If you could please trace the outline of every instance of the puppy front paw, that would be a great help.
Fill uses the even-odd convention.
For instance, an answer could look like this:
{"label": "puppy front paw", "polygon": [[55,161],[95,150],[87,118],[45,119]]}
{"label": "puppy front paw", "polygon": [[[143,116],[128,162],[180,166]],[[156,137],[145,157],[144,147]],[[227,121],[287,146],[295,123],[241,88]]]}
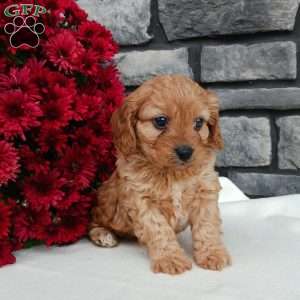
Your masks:
{"label": "puppy front paw", "polygon": [[205,269],[221,271],[224,267],[231,265],[232,261],[230,256],[228,252],[225,248],[218,248],[216,249],[208,250],[205,252],[197,251],[199,252],[194,253],[194,258],[196,263],[201,267]]}
{"label": "puppy front paw", "polygon": [[178,254],[174,253],[176,254],[170,254],[167,256],[156,259],[153,260],[152,264],[152,268],[153,272],[158,273],[165,273],[173,275],[179,274],[191,269],[192,268],[192,264],[191,260],[184,255],[182,254]]}
{"label": "puppy front paw", "polygon": [[91,229],[89,232],[89,236],[92,242],[99,247],[110,248],[114,247],[118,245],[118,241],[116,237],[113,233],[106,229],[102,227],[98,227]]}

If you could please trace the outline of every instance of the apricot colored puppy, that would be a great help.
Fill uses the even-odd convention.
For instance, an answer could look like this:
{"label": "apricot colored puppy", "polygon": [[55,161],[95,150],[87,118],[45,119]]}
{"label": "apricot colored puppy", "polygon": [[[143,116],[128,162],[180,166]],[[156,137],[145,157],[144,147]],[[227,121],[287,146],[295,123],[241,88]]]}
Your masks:
{"label": "apricot colored puppy", "polygon": [[112,177],[99,188],[97,205],[92,212],[92,222],[89,234],[92,241],[97,245],[104,247],[114,247],[117,243],[117,236],[134,236],[147,247],[153,271],[174,274],[181,273],[192,268],[192,264],[177,241],[176,234],[190,225],[192,232],[194,260],[200,267],[213,270],[220,270],[231,263],[230,257],[222,241],[221,222],[218,206],[218,194],[220,190],[218,175],[214,169],[217,151],[223,147],[219,124],[219,107],[217,97],[211,92],[205,90],[188,78],[178,75],[163,75],[148,81],[128,96],[124,104],[112,117],[112,125],[114,141],[117,151],[117,168]]}

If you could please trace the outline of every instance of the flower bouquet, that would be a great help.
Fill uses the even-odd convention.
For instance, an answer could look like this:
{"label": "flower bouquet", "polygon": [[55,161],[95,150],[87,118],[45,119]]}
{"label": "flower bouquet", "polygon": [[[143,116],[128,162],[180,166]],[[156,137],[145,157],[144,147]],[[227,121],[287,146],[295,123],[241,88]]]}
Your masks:
{"label": "flower bouquet", "polygon": [[[97,22],[87,20],[87,14],[72,0],[39,0],[39,5],[44,8],[39,15],[33,15],[35,1],[8,1],[0,4],[0,180],[0,266],[15,262],[12,252],[39,242],[47,245],[72,243],[86,234],[89,220],[89,211],[95,196],[95,189],[112,173],[114,166],[114,154],[110,125],[110,118],[113,111],[120,105],[123,98],[123,88],[112,59],[118,48],[109,31]],[[28,3],[26,11],[20,5]],[[22,35],[17,34],[20,30],[24,31]],[[13,39],[6,33],[14,34]],[[5,8],[8,13],[4,15]]]}

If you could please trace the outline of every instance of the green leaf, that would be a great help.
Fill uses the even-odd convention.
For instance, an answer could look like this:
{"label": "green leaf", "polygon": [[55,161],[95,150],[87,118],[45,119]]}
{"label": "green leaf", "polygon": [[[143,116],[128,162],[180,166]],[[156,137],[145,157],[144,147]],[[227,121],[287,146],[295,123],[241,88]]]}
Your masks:
{"label": "green leaf", "polygon": [[79,87],[85,86],[88,82],[88,77],[80,73],[77,73],[75,76],[78,88]]}
{"label": "green leaf", "polygon": [[43,243],[42,241],[36,240],[29,240],[24,244],[24,248],[26,249],[31,248],[35,246],[42,245]]}
{"label": "green leaf", "polygon": [[24,51],[17,51],[16,55],[14,56],[14,60],[16,64],[16,65],[21,66],[22,66],[26,63],[27,59],[32,55],[28,52]]}

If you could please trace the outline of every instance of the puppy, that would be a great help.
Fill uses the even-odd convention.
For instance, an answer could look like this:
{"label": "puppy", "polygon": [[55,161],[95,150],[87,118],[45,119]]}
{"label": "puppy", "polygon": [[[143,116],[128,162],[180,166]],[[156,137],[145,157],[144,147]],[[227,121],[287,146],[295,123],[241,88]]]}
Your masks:
{"label": "puppy", "polygon": [[192,264],[177,241],[176,234],[190,225],[192,233],[194,258],[196,263],[205,269],[220,270],[231,263],[230,257],[222,241],[221,234],[221,223],[218,206],[218,194],[220,190],[218,175],[214,169],[217,151],[223,147],[219,124],[219,109],[217,97],[212,93],[201,88],[198,84],[183,76],[177,75],[163,75],[148,81],[128,96],[122,107],[113,114],[112,121],[113,138],[117,151],[116,171],[99,189],[97,206],[92,209],[92,222],[89,233],[90,238],[97,246],[112,247],[117,244],[116,236],[134,236],[147,247],[153,272],[176,274],[191,269]]}

